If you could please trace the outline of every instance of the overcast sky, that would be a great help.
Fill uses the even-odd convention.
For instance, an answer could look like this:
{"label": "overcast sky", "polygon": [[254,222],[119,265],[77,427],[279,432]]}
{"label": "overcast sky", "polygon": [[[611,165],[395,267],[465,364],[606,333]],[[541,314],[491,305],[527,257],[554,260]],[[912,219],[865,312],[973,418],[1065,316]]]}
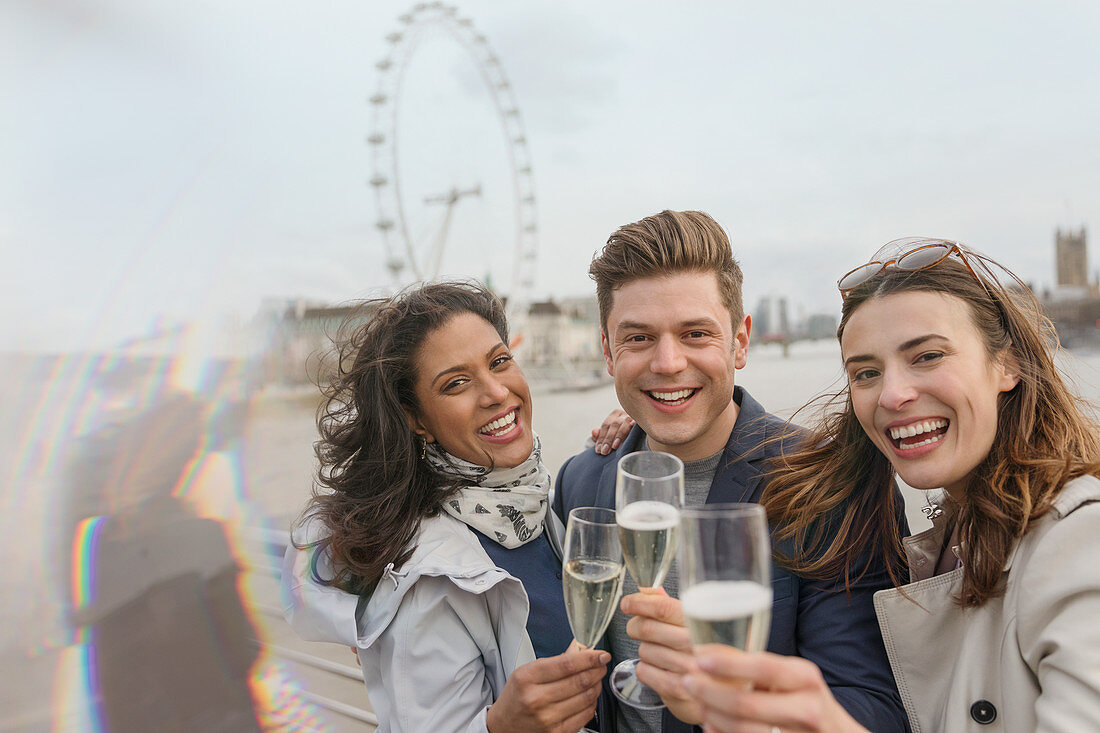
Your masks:
{"label": "overcast sky", "polygon": [[[533,161],[540,243],[535,297],[589,294],[588,261],[614,228],[666,207],[709,211],[728,229],[745,271],[747,306],[767,294],[787,294],[797,310],[837,310],[836,279],[888,239],[915,234],[958,238],[1000,259],[1037,286],[1052,284],[1054,228],[1100,223],[1100,6],[1092,2],[683,2],[493,2],[472,0],[458,5],[498,54],[515,91]],[[411,4],[386,0],[324,0],[312,3],[250,0],[5,0],[0,3],[0,267],[0,349],[70,350],[102,346],[145,331],[157,316],[194,321],[229,312],[247,320],[265,297],[302,297],[331,302],[364,296],[390,285],[371,192],[370,103],[379,81],[375,64],[391,47],[384,39]],[[444,261],[446,273],[481,276],[513,257],[510,175],[500,122],[469,53],[439,33],[418,45],[401,86],[399,160],[414,232],[426,238],[438,227],[441,210],[417,203],[425,196],[480,183],[485,195],[458,203]]]}

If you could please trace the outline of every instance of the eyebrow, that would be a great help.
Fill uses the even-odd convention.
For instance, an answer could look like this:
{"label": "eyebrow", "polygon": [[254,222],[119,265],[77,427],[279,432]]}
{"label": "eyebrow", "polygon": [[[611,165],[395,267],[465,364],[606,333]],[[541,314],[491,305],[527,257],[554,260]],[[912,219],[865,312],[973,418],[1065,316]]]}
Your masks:
{"label": "eyebrow", "polygon": [[[911,339],[901,344],[897,349],[898,352],[904,352],[921,345],[929,340],[940,339],[946,341],[946,337],[935,333],[931,333]],[[853,363],[860,363],[874,360],[875,356],[868,354],[854,355],[844,360],[845,367]]]}
{"label": "eyebrow", "polygon": [[[441,378],[452,373],[464,371],[469,367],[465,364],[458,364],[443,370],[436,375],[432,380],[431,385],[434,387]],[[490,360],[494,354],[504,346],[503,342],[499,342],[491,347],[486,354],[485,359]]]}
{"label": "eyebrow", "polygon": [[[704,326],[712,328],[718,326],[718,322],[713,319],[708,317],[686,320],[675,325],[679,329],[699,327]],[[651,324],[637,321],[625,320],[619,322],[616,326],[616,333],[620,330],[651,330],[654,326]]]}

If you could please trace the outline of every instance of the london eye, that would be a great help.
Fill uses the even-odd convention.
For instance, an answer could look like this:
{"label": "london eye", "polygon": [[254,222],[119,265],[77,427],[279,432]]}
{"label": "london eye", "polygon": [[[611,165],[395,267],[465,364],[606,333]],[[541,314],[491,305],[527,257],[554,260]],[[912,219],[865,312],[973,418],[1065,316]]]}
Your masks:
{"label": "london eye", "polygon": [[[383,241],[389,278],[397,287],[414,280],[431,280],[440,276],[455,211],[465,199],[479,197],[488,186],[511,187],[503,201],[510,201],[511,215],[507,236],[498,236],[494,244],[496,269],[491,286],[507,301],[510,314],[518,316],[534,284],[538,232],[531,156],[523,123],[513,88],[496,53],[471,19],[460,14],[457,7],[439,2],[417,4],[398,18],[398,27],[385,36],[386,55],[377,61],[378,87],[369,99],[373,120],[368,138],[372,164],[370,183],[376,206],[375,225]],[[492,114],[497,118],[508,162],[488,180],[451,181],[432,190],[416,190],[409,184],[410,166],[419,165],[401,144],[417,112],[403,109],[402,101],[412,80],[409,71],[413,58],[443,34],[457,42],[480,78],[491,101]],[[428,227],[415,210],[426,211],[431,207],[441,208]],[[471,268],[464,275],[481,276]]]}

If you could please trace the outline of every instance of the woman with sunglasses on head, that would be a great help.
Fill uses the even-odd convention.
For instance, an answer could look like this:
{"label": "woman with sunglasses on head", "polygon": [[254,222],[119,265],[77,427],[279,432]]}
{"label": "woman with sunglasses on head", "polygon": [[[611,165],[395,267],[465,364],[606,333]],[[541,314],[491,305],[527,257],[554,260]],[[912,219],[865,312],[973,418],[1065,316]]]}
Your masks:
{"label": "woman with sunglasses on head", "polygon": [[[1053,362],[1056,336],[1031,292],[1012,273],[1005,288],[994,274],[998,263],[954,242],[909,239],[889,243],[866,265],[840,279],[844,308],[838,333],[848,382],[804,449],[784,458],[763,500],[771,522],[815,551],[806,558],[788,560],[804,572],[828,575],[847,568],[866,546],[898,561],[898,588],[877,592],[875,604],[888,654],[914,732],[980,730],[993,722],[1003,731],[1085,731],[1100,726],[1100,431]],[[683,678],[684,689],[700,704],[710,731],[861,730],[832,697],[815,666],[805,660],[708,646],[696,650],[697,671]],[[943,489],[930,531],[902,540],[890,485],[895,474],[915,489]],[[840,507],[849,507],[841,520],[838,541],[825,548],[814,545],[813,520]],[[875,517],[872,523],[847,523],[860,514]]]}
{"label": "woman with sunglasses on head", "polygon": [[525,377],[512,357],[502,302],[481,287],[462,283],[438,283],[412,287],[393,297],[368,304],[370,316],[340,348],[338,369],[319,413],[318,485],[285,557],[283,577],[284,607],[289,623],[304,639],[342,643],[356,650],[380,731],[447,732],[576,731],[592,718],[609,654],[603,651],[574,649],[564,606],[560,560],[547,510],[550,481],[531,422],[531,396]]}

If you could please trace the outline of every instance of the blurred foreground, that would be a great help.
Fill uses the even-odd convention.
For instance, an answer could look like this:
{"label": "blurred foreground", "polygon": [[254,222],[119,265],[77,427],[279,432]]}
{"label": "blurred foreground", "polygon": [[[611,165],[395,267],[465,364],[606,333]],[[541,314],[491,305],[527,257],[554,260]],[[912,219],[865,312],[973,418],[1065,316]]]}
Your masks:
{"label": "blurred foreground", "polygon": [[[212,358],[190,363],[159,357],[0,355],[0,467],[4,510],[0,522],[0,731],[355,731],[374,728],[364,687],[350,652],[341,646],[302,642],[285,626],[278,595],[279,562],[289,526],[308,498],[314,464],[316,388],[257,386],[243,361]],[[764,404],[785,417],[841,375],[835,341],[798,344],[785,358],[780,348],[755,347],[738,379]],[[613,386],[571,392],[535,382],[535,429],[542,436],[546,463],[553,473],[616,403]],[[1064,354],[1062,366],[1089,399],[1100,397],[1100,353]],[[921,493],[906,492],[910,525],[916,532],[924,527]]]}
{"label": "blurred foreground", "polygon": [[312,462],[314,390],[260,393],[250,381],[243,361],[206,359],[189,380],[180,374],[181,362],[171,358],[91,355],[60,357],[5,356],[0,364],[0,386],[6,407],[0,440],[6,482],[0,559],[5,570],[0,581],[0,651],[0,731],[160,731],[361,730],[370,717],[357,668],[348,650],[299,642],[282,621],[276,578],[287,528],[308,495]]}

